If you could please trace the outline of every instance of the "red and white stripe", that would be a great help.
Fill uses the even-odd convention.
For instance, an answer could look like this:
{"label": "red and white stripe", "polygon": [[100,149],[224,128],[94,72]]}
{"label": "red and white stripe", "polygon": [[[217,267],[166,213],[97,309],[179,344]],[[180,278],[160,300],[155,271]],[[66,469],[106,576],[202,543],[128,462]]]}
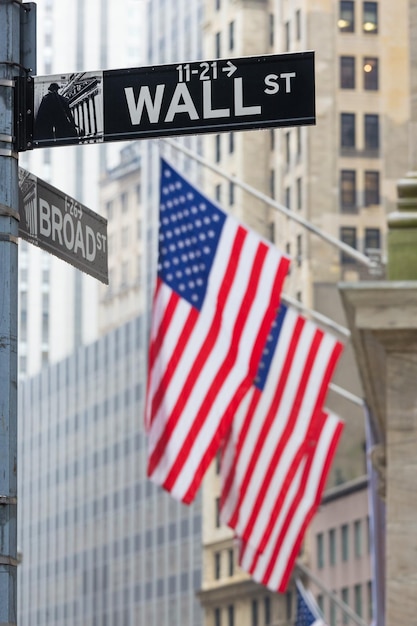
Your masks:
{"label": "red and white stripe", "polygon": [[293,309],[288,308],[281,330],[264,389],[260,390],[254,386],[241,402],[225,442],[221,466],[222,489],[221,496],[221,521],[235,530],[236,534],[255,549],[262,552],[272,531],[275,515],[305,453],[307,433],[321,412],[331,378],[343,347],[337,339],[321,330],[312,322],[304,318]]}
{"label": "red and white stripe", "polygon": [[343,421],[334,415],[322,413],[320,423],[316,424],[314,435],[310,433],[310,445],[299,466],[296,473],[288,487],[280,509],[274,517],[272,531],[262,553],[243,541],[240,542],[240,566],[258,582],[277,592],[285,592],[296,559],[299,553],[306,529],[319,505],[329,472],[344,425]]}
{"label": "red and white stripe", "polygon": [[159,279],[154,300],[150,350],[148,384],[145,421],[148,432],[148,475],[152,480],[166,489],[179,499],[187,503],[193,500],[202,478],[231,422],[235,410],[254,377],[267,336],[278,307],[283,282],[287,273],[289,259],[254,233],[247,230],[229,216],[225,222],[211,270],[203,307],[198,311]]}

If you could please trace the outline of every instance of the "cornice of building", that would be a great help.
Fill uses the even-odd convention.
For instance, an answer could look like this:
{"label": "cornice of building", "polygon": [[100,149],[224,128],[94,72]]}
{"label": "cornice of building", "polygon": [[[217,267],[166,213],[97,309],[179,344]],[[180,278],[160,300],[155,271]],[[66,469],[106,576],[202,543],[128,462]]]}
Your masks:
{"label": "cornice of building", "polygon": [[322,499],[321,505],[327,503],[346,496],[356,492],[358,492],[368,488],[368,478],[367,474],[347,482],[341,484],[326,491]]}

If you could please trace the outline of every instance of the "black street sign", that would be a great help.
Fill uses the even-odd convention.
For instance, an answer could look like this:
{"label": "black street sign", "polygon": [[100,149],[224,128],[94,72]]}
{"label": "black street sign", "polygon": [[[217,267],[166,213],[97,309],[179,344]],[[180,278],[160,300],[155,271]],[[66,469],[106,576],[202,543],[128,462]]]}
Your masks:
{"label": "black street sign", "polygon": [[19,168],[19,212],[20,216],[19,229],[19,235],[26,240],[53,254],[104,283],[108,285],[107,223],[106,219],[95,213],[77,201],[22,168]]}
{"label": "black street sign", "polygon": [[34,77],[33,84],[23,100],[25,109],[34,112],[25,135],[25,145],[19,142],[20,150],[46,146],[91,143],[179,135],[315,124],[314,52],[305,52],[226,59],[96,72]]}

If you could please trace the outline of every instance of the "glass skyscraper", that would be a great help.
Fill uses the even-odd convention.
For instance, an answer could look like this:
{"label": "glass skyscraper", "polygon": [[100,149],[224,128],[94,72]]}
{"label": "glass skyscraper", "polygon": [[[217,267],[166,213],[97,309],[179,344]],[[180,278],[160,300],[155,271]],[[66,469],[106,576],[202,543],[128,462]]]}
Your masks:
{"label": "glass skyscraper", "polygon": [[182,505],[150,482],[146,476],[146,443],[143,428],[143,407],[145,388],[145,353],[142,317],[138,317],[86,347],[81,347],[71,356],[42,370],[40,374],[21,383],[19,396],[19,549],[22,558],[19,567],[19,626],[38,626],[201,626],[203,616],[195,591],[201,588],[201,496],[190,506]]}

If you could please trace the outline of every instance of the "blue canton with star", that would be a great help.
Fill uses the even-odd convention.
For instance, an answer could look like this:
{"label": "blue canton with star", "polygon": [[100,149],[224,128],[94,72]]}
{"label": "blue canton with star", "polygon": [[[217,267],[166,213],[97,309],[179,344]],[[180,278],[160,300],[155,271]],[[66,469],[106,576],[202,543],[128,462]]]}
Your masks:
{"label": "blue canton with star", "polygon": [[162,159],[161,166],[161,183],[158,275],[165,283],[197,309],[201,310],[206,292],[210,273],[226,216],[223,212],[202,195]]}

